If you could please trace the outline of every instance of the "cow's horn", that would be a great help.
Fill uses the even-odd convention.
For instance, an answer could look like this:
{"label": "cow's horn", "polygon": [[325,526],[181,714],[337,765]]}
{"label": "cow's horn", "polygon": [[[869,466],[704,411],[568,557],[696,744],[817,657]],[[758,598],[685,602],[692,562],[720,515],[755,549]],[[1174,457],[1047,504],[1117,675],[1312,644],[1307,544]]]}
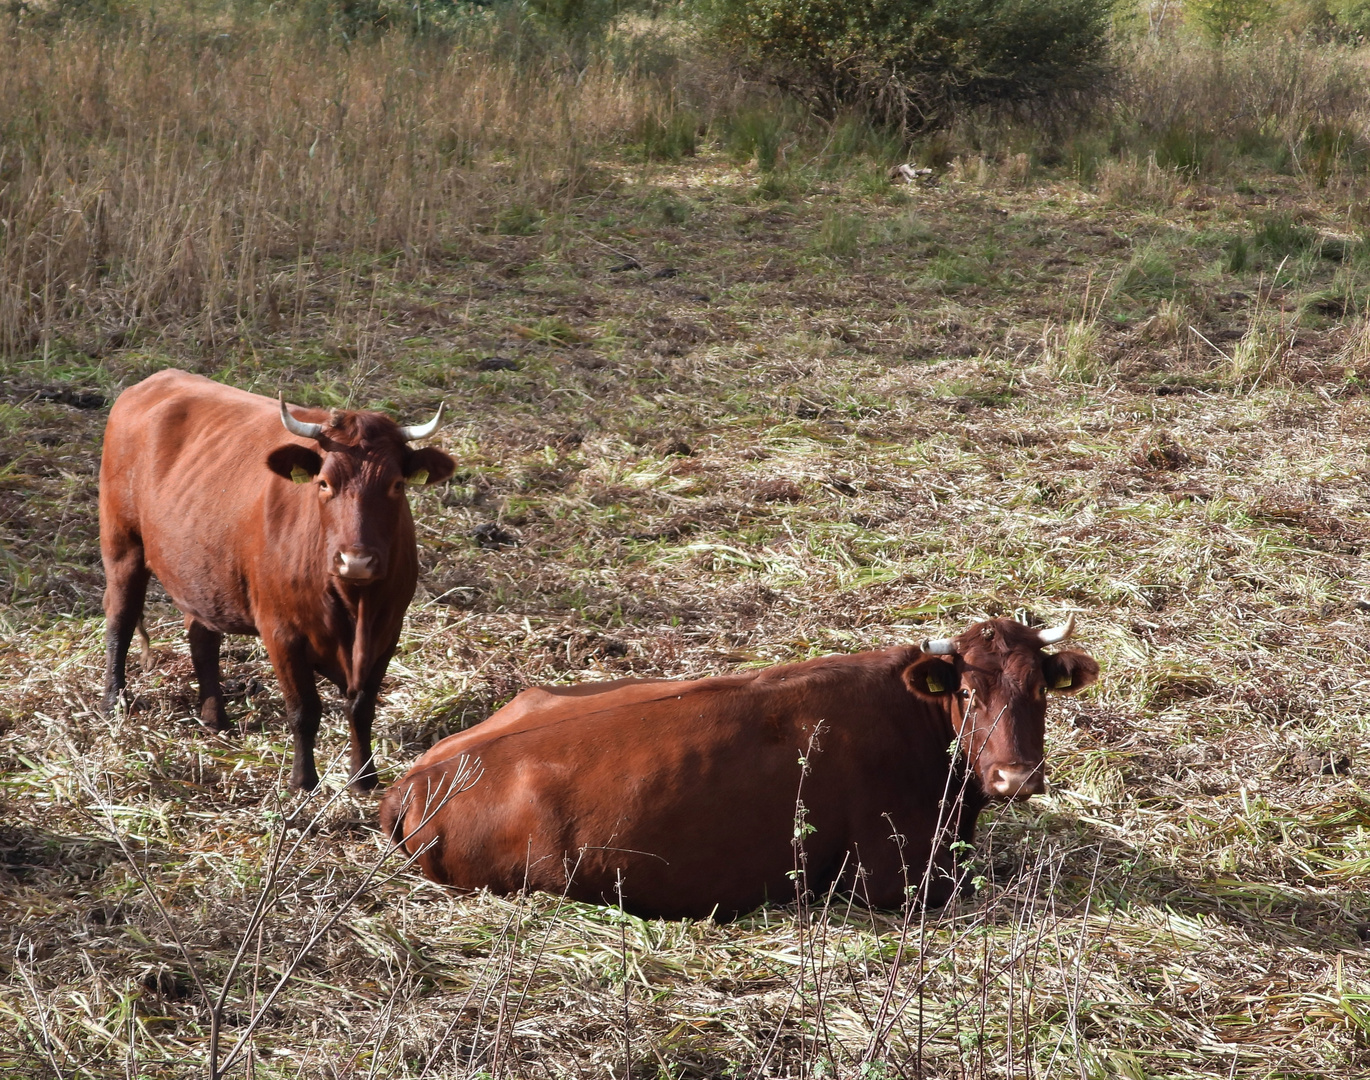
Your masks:
{"label": "cow's horn", "polygon": [[440,402],[437,412],[430,422],[422,425],[400,426],[401,437],[406,441],[411,441],[428,437],[436,431],[440,424],[444,409],[445,403]]}
{"label": "cow's horn", "polygon": [[1075,615],[1071,614],[1064,625],[1057,627],[1045,629],[1039,632],[1039,640],[1044,645],[1057,644],[1069,638],[1075,629]]}
{"label": "cow's horn", "polygon": [[278,396],[280,404],[282,424],[291,434],[306,438],[317,438],[322,431],[324,425],[316,423],[309,423],[296,420],[289,412],[284,401],[282,391]]}
{"label": "cow's horn", "polygon": [[928,639],[921,644],[921,651],[926,654],[945,655],[955,653],[955,643],[953,639]]}

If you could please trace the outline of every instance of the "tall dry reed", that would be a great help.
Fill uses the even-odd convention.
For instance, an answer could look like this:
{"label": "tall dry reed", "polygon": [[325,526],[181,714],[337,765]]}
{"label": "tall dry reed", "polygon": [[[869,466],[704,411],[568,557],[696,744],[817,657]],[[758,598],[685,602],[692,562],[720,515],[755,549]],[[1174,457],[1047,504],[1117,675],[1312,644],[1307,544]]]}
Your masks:
{"label": "tall dry reed", "polygon": [[446,47],[394,35],[345,47],[278,37],[201,39],[76,29],[49,40],[21,29],[5,38],[0,80],[0,353],[29,351],[57,333],[82,346],[128,329],[181,327],[204,339],[303,308],[329,265],[350,252],[386,253],[416,264],[447,251],[510,203],[555,208],[584,190],[592,151],[630,132],[667,100],[657,84],[598,62],[576,71],[547,58],[517,59],[476,43]]}
{"label": "tall dry reed", "polygon": [[1215,45],[1196,38],[1170,35],[1139,40],[1123,59],[1124,83],[1120,98],[1121,117],[1155,133],[1178,126],[1226,137],[1258,136],[1299,140],[1311,126],[1327,125],[1365,130],[1370,117],[1366,104],[1370,85],[1370,54],[1365,49],[1294,38],[1254,38]]}

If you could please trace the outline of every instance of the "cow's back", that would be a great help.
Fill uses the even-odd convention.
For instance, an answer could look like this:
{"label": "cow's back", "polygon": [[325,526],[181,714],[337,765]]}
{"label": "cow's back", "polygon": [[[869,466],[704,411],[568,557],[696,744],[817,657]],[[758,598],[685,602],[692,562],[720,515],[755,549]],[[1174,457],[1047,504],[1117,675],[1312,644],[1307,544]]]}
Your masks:
{"label": "cow's back", "polygon": [[[265,467],[266,454],[289,441],[308,444],[282,430],[278,414],[268,399],[185,372],[165,369],[121,393],[111,410],[102,451],[100,507],[102,544],[113,546],[135,537],[147,564],[180,609],[222,632],[254,633],[253,602],[248,586],[260,556],[300,561],[299,578],[308,577],[310,552],[290,538],[306,535],[297,525],[303,500],[272,498],[272,490],[283,483]],[[267,545],[263,535],[275,535],[275,545]]]}
{"label": "cow's back", "polygon": [[[880,811],[906,816],[908,742],[898,734],[900,720],[924,749],[922,766],[936,768],[939,743],[945,772],[946,733],[927,731],[913,709],[894,715],[908,695],[896,684],[902,649],[874,654],[689,682],[626,681],[606,689],[570,694],[559,688],[525,692],[485,723],[440,742],[387,794],[382,823],[398,839],[429,815],[433,820],[408,840],[410,851],[437,840],[419,859],[428,876],[458,887],[512,891],[526,885],[593,901],[623,900],[632,910],[665,915],[706,915],[715,903],[726,914],[793,897],[795,815],[801,798],[810,832],[805,847],[812,881],[831,881],[841,873],[858,831],[871,848],[891,832]],[[441,796],[463,757],[481,773],[472,788],[425,815],[424,799]],[[813,767],[801,783],[800,757],[807,754]]]}
{"label": "cow's back", "polygon": [[[464,754],[469,755],[496,736],[579,719],[606,709],[612,710],[631,705],[649,703],[663,697],[672,699],[703,684],[722,680],[704,679],[681,682],[669,680],[624,678],[610,681],[533,687],[522,691],[484,720],[463,731],[444,737],[422,754],[411,767],[410,772],[436,765]],[[659,687],[670,687],[664,695]]]}

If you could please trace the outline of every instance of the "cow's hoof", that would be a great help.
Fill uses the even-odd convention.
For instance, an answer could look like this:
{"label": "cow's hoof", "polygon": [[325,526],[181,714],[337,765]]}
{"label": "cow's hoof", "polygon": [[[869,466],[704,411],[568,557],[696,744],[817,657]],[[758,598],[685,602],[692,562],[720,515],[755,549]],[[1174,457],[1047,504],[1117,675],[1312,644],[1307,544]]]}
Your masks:
{"label": "cow's hoof", "polygon": [[311,792],[318,787],[318,778],[297,777],[292,775],[288,782],[288,786],[291,791],[298,792]]}
{"label": "cow's hoof", "polygon": [[222,703],[216,700],[212,699],[202,703],[200,725],[212,733],[222,734],[233,730],[235,725],[230,721]]}
{"label": "cow's hoof", "polygon": [[106,696],[103,707],[103,715],[108,719],[112,719],[121,714],[126,715],[130,714],[145,707],[144,699],[136,697],[125,688],[114,694]]}

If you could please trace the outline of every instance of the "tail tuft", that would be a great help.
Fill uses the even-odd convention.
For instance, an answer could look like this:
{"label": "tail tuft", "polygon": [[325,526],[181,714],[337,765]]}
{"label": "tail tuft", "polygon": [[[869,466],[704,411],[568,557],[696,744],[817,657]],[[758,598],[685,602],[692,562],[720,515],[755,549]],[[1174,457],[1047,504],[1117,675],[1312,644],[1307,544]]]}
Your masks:
{"label": "tail tuft", "polygon": [[141,655],[140,664],[142,672],[149,672],[153,669],[154,661],[150,640],[144,625],[144,619],[140,617],[135,630],[136,635],[139,641]]}

